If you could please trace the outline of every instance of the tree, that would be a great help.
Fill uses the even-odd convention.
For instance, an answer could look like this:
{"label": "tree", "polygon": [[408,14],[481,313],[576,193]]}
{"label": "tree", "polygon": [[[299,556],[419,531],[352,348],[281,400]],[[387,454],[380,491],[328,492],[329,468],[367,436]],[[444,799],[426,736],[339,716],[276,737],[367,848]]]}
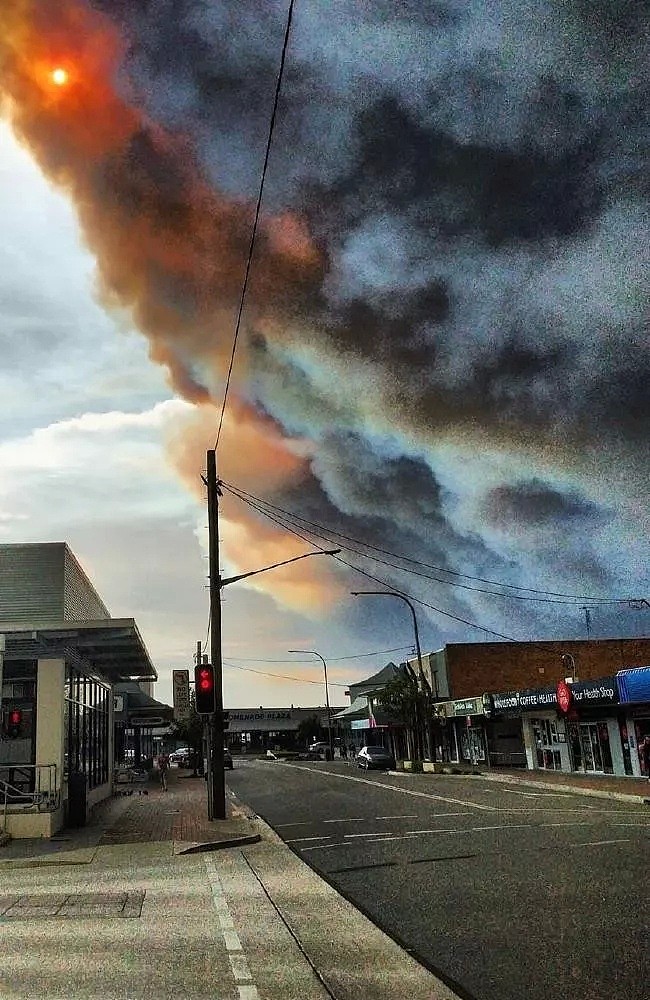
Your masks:
{"label": "tree", "polygon": [[175,722],[171,735],[174,738],[182,740],[193,750],[193,758],[194,776],[198,776],[199,770],[203,772],[203,738],[204,724],[202,718],[196,711],[195,692],[190,690],[190,710],[188,715],[184,718]]}
{"label": "tree", "polygon": [[297,729],[297,735],[298,741],[308,746],[311,741],[324,734],[318,716],[314,715],[307,718],[301,721]]}
{"label": "tree", "polygon": [[423,755],[423,743],[422,724],[427,717],[427,694],[421,689],[415,674],[406,668],[402,668],[386,685],[376,696],[378,704],[404,724],[412,747],[414,759],[420,759]]}

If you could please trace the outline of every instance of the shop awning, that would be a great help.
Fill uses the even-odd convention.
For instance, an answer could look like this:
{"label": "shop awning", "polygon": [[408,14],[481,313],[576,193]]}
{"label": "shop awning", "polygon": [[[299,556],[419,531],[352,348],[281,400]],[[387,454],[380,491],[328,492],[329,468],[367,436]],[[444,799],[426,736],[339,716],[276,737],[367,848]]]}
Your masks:
{"label": "shop awning", "polygon": [[351,705],[335,715],[332,716],[333,721],[337,720],[345,722],[351,722],[352,720],[369,719],[369,707],[367,698],[364,696],[359,696],[352,701]]}
{"label": "shop awning", "polygon": [[135,681],[116,684],[112,692],[118,698],[122,696],[124,704],[124,721],[127,727],[139,726],[140,727],[155,728],[167,726],[173,718],[173,708],[156,700],[144,692]]}
{"label": "shop awning", "polygon": [[2,627],[7,639],[8,655],[41,658],[49,656],[65,656],[67,651],[78,654],[111,683],[133,679],[157,681],[157,673],[133,618],[74,622],[59,622],[31,627],[23,624],[17,629]]}
{"label": "shop awning", "polygon": [[650,703],[650,665],[621,670],[617,673],[616,678],[621,703]]}

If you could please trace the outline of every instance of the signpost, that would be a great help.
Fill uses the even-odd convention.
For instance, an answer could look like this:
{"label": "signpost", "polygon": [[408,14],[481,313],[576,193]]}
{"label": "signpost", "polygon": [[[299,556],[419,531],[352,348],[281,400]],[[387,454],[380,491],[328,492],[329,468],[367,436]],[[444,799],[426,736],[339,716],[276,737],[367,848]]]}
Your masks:
{"label": "signpost", "polygon": [[181,721],[187,717],[190,713],[189,682],[189,670],[173,670],[173,700],[174,718],[176,722]]}

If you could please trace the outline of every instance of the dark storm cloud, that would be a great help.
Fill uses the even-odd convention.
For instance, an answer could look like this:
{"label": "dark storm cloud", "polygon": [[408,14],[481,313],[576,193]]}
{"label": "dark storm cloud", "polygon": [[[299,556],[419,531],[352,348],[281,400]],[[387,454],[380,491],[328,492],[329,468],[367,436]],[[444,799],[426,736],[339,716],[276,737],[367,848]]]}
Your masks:
{"label": "dark storm cloud", "polygon": [[[643,561],[630,566],[635,518],[643,505],[642,469],[647,468],[647,279],[640,261],[647,245],[647,176],[642,154],[647,138],[647,4],[578,0],[441,4],[299,0],[296,9],[265,196],[265,209],[304,218],[324,264],[304,288],[274,280],[272,295],[252,277],[248,380],[239,390],[287,432],[313,442],[313,489],[286,498],[324,523],[346,523],[356,538],[393,537],[406,553],[419,551],[436,563],[530,585],[567,576],[576,591],[594,586],[623,587],[628,577],[641,578]],[[250,203],[256,196],[287,8],[281,2],[166,0],[94,0],[124,31],[129,48],[118,86],[164,126],[182,133],[216,189]],[[160,159],[143,136],[132,155],[132,187],[118,196],[137,200],[154,187],[168,193],[169,224],[185,225],[182,168]],[[451,606],[499,618],[487,598],[455,596]],[[160,297],[191,298],[191,292],[161,276]],[[607,490],[619,496],[616,516],[607,513]],[[521,610],[521,623],[545,620]],[[263,238],[257,249],[258,267],[266,256]],[[563,546],[562,570],[557,565],[556,546]]]}

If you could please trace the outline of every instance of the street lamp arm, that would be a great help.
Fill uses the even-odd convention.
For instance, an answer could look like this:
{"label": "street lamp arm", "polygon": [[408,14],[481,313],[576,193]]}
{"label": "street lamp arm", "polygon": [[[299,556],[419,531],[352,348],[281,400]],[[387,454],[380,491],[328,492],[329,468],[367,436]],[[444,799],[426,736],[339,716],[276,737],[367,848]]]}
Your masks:
{"label": "street lamp arm", "polygon": [[330,703],[329,698],[327,671],[327,665],[323,656],[318,652],[314,650],[288,650],[289,653],[294,653],[314,655],[320,659],[323,665],[325,686],[326,703],[328,726],[328,740],[331,760],[334,754],[334,749]]}
{"label": "street lamp arm", "polygon": [[335,550],[325,550],[306,553],[268,566],[231,577],[219,579],[219,585],[220,589],[230,584],[261,573],[313,556],[328,555],[337,555],[341,550],[337,549]]}
{"label": "street lamp arm", "polygon": [[352,596],[376,595],[381,596],[397,597],[406,603],[409,607],[413,621],[416,650],[417,657],[420,674],[423,675],[422,659],[417,618],[414,606],[410,600],[404,595],[398,592],[392,591],[363,591],[359,592],[351,592]]}

